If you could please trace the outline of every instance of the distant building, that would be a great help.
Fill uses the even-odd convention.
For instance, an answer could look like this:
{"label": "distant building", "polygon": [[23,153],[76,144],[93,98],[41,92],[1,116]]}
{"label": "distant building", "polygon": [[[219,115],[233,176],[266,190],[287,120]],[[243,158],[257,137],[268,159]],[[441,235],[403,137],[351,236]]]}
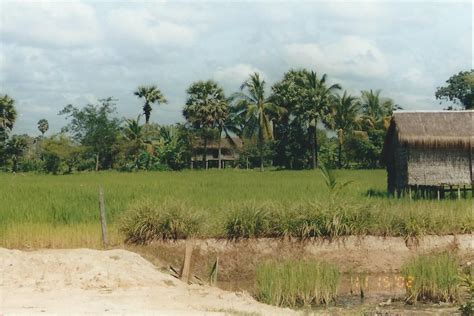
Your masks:
{"label": "distant building", "polygon": [[203,161],[204,147],[201,142],[194,150],[193,155],[191,159],[191,168],[199,167],[208,168],[219,168],[219,161],[222,169],[228,166],[233,166],[235,160],[239,159],[239,151],[242,147],[243,144],[241,139],[238,137],[232,137],[232,142],[228,139],[224,138],[220,140],[221,144],[221,155],[219,158],[219,143],[216,141],[212,141],[208,143],[207,148],[206,162],[207,166],[203,166],[204,162]]}
{"label": "distant building", "polygon": [[394,113],[385,140],[382,156],[382,160],[386,165],[388,175],[387,186],[389,194],[401,195],[407,193],[411,196],[413,191],[426,197],[443,197],[446,191],[461,196],[461,192],[465,194],[467,189],[472,188],[473,184],[474,111],[453,111],[419,112],[398,111]]}

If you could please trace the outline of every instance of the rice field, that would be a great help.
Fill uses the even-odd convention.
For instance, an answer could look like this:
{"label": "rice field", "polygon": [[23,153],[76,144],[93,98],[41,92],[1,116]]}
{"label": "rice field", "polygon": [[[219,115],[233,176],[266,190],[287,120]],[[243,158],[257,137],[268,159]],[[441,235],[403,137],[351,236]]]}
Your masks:
{"label": "rice field", "polygon": [[[319,171],[269,171],[262,173],[251,170],[223,170],[166,172],[121,173],[117,172],[83,173],[59,176],[36,174],[0,174],[0,246],[12,248],[73,247],[101,247],[98,204],[98,187],[102,186],[104,190],[110,243],[116,245],[122,244],[126,237],[120,229],[124,212],[145,201],[155,205],[166,203],[178,203],[184,205],[185,213],[196,213],[200,220],[199,237],[225,236],[230,217],[242,210],[244,205],[256,205],[257,209],[265,205],[276,205],[282,215],[293,210],[297,204],[326,203],[329,199],[329,192]],[[399,200],[384,198],[386,175],[385,170],[344,170],[335,172],[338,182],[354,181],[340,192],[339,198],[347,205],[369,205],[376,217],[383,217],[387,214],[402,214],[404,220],[399,224],[409,232],[446,234],[473,230],[472,199],[464,200],[426,201],[422,200],[412,201],[406,198]],[[367,197],[368,191],[373,197]]]}

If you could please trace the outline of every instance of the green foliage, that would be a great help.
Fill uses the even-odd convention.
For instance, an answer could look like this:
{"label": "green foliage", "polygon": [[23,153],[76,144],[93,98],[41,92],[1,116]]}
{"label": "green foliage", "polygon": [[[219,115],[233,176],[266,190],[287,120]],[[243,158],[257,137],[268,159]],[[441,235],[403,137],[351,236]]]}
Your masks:
{"label": "green foliage", "polygon": [[14,100],[10,97],[5,94],[0,96],[0,131],[3,135],[4,132],[10,132],[13,128],[17,115],[16,110],[14,106]]}
{"label": "green foliage", "polygon": [[340,278],[340,274],[336,266],[324,262],[310,261],[301,261],[289,260],[280,263],[274,262],[267,262],[257,266],[256,275],[257,299],[268,304],[286,307],[296,307],[325,304],[328,305],[336,300],[339,282]]}
{"label": "green foliage", "polygon": [[42,139],[39,146],[41,149],[42,159],[44,163],[44,168],[46,172],[55,174],[62,173],[71,173],[79,164],[81,160],[81,155],[86,151],[84,147],[74,144],[70,138],[63,134],[62,134]]}
{"label": "green foliage", "polygon": [[466,109],[474,109],[474,70],[471,69],[470,71],[462,71],[457,74],[453,75],[446,81],[447,85],[442,87],[438,87],[435,93],[435,97],[440,100],[449,101],[460,104]]}
{"label": "green foliage", "polygon": [[402,268],[402,273],[405,279],[406,291],[406,301],[410,303],[415,303],[419,301],[446,302],[453,302],[459,300],[459,286],[460,282],[458,268],[458,262],[455,256],[450,253],[443,253],[441,254],[420,256],[413,259]]}
{"label": "green foliage", "polygon": [[172,240],[185,239],[193,236],[199,231],[200,225],[200,218],[198,214],[194,209],[182,202],[166,201],[160,204],[155,204],[148,200],[146,200],[131,205],[124,213],[120,225],[120,229],[125,234],[126,242],[143,244],[151,241],[160,239],[165,240]]}
{"label": "green foliage", "polygon": [[96,159],[97,166],[96,169],[106,169],[111,167],[114,155],[113,147],[117,144],[120,128],[120,121],[112,115],[116,112],[114,101],[112,98],[100,100],[100,103],[95,105],[89,104],[81,109],[68,104],[59,114],[67,116],[70,121],[63,131],[70,134],[73,139],[85,147],[88,154]]}

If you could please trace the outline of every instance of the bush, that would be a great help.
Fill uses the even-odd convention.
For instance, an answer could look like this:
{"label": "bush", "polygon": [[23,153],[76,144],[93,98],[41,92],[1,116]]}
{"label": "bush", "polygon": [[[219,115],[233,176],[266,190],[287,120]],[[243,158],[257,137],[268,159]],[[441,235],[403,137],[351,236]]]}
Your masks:
{"label": "bush", "polygon": [[453,302],[459,299],[459,294],[460,276],[458,270],[458,261],[451,253],[443,253],[441,254],[420,256],[413,259],[402,268],[402,273],[405,279],[406,291],[406,301],[409,303],[415,303],[418,301],[447,302]]}
{"label": "bush", "polygon": [[279,306],[294,307],[323,304],[328,304],[335,301],[340,277],[339,272],[336,266],[324,262],[304,261],[293,261],[289,260],[281,263],[269,262],[257,265],[256,275],[257,299],[265,303]]}
{"label": "bush", "polygon": [[167,201],[161,204],[154,204],[149,201],[141,201],[131,206],[124,214],[121,220],[120,227],[121,231],[125,234],[127,242],[142,244],[158,239],[167,240],[173,240],[184,239],[196,235],[200,229],[200,217],[198,213],[184,203]]}

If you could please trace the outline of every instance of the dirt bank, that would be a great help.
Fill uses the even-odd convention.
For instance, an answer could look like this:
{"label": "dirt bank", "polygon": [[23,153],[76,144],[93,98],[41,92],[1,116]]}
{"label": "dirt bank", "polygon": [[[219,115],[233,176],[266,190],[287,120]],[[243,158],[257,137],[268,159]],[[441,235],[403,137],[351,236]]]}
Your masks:
{"label": "dirt bank", "polygon": [[123,250],[100,251],[87,249],[67,250],[46,250],[27,252],[0,248],[0,314],[123,314],[154,314],[167,315],[255,313],[265,315],[290,315],[295,313],[288,309],[281,309],[258,303],[247,294],[227,292],[216,288],[194,285],[186,285],[166,273],[161,272],[152,264],[137,254]]}
{"label": "dirt bank", "polygon": [[[361,273],[365,272],[376,273],[390,273],[397,272],[408,259],[421,254],[449,250],[455,252],[463,262],[474,259],[473,244],[474,240],[472,234],[464,235],[436,236],[426,236],[417,241],[406,241],[400,237],[377,237],[373,236],[359,237],[352,236],[331,241],[324,239],[315,239],[306,241],[270,239],[255,239],[236,241],[220,240],[216,239],[194,240],[195,250],[193,254],[193,270],[202,276],[206,275],[217,257],[219,257],[219,276],[220,280],[252,279],[256,265],[260,262],[267,260],[279,260],[287,258],[298,259],[314,259],[323,260],[337,264],[342,272],[350,272]],[[169,264],[179,267],[182,261],[184,251],[185,241],[169,242],[158,241],[146,246],[148,257],[156,257],[163,264]]]}

